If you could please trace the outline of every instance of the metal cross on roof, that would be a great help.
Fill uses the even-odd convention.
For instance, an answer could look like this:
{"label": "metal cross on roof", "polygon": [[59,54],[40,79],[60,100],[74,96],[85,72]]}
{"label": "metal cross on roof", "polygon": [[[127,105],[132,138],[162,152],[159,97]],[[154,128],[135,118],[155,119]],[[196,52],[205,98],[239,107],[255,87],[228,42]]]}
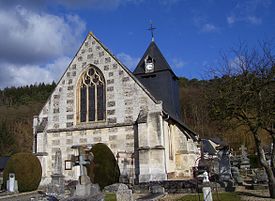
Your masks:
{"label": "metal cross on roof", "polygon": [[152,22],[150,22],[150,26],[147,30],[151,31],[152,42],[153,40],[154,42],[154,30],[157,28],[153,27]]}

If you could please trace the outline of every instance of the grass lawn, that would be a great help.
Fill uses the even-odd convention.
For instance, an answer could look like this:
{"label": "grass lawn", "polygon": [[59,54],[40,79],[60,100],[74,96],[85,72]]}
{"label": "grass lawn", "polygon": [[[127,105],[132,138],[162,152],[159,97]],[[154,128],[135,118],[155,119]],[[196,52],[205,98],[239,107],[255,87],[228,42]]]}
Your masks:
{"label": "grass lawn", "polygon": [[108,201],[116,201],[116,197],[115,193],[105,193],[105,199],[103,200]]}
{"label": "grass lawn", "polygon": [[[212,192],[212,195],[213,201],[239,201],[241,200],[239,195],[233,192],[222,192],[217,194],[216,192]],[[200,194],[200,200],[197,193],[192,195],[188,195],[181,197],[183,198],[178,199],[178,201],[203,201],[203,196],[204,195]]]}

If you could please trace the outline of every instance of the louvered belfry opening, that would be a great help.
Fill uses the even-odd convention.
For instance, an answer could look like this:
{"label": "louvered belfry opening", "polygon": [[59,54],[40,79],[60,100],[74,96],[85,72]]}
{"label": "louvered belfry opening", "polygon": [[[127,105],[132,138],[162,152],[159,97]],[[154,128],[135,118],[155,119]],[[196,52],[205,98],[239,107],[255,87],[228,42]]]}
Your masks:
{"label": "louvered belfry opening", "polygon": [[80,103],[79,112],[80,122],[88,122],[101,121],[105,120],[106,116],[106,101],[105,82],[104,77],[101,71],[96,67],[92,65],[90,65],[81,76],[80,81],[79,99]]}

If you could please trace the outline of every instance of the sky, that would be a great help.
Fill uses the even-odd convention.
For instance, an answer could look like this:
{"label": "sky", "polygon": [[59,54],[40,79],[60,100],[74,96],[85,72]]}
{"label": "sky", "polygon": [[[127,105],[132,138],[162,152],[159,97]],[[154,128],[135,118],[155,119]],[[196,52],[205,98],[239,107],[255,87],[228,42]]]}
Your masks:
{"label": "sky", "polygon": [[275,0],[8,0],[10,1],[0,0],[0,88],[33,84],[43,82],[50,84],[53,80],[57,82],[73,58],[89,31],[93,32],[98,39],[124,64],[131,70],[134,69],[151,41],[151,32],[147,30],[150,26],[150,21],[156,28],[154,34],[155,42],[178,77],[205,79],[211,68],[216,66],[223,52],[235,47],[242,41],[252,46],[256,45],[261,41],[274,41],[275,33]]}

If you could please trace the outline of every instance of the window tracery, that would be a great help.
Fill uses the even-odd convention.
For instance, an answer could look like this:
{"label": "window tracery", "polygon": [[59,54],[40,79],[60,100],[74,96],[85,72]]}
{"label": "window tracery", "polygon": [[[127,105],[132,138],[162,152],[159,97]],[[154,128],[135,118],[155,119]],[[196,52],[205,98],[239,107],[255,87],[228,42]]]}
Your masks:
{"label": "window tracery", "polygon": [[88,122],[101,121],[105,120],[106,114],[106,106],[105,101],[106,97],[105,86],[105,81],[103,75],[99,69],[94,66],[91,65],[82,75],[80,79],[79,96],[79,121],[82,122]]}

